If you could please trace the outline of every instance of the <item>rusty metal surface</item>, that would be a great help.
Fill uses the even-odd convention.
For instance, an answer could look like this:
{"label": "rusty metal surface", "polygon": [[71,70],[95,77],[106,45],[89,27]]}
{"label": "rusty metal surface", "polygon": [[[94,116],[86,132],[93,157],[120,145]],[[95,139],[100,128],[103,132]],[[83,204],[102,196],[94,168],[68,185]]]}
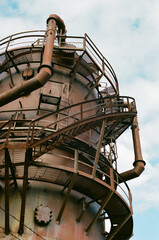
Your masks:
{"label": "rusty metal surface", "polygon": [[[97,239],[102,239],[101,232],[103,227],[103,223],[97,222],[94,226],[94,228],[87,238],[84,233],[84,229],[88,221],[91,221],[94,215],[94,207],[92,206],[89,208],[83,217],[81,224],[77,224],[75,218],[79,213],[82,206],[79,202],[81,195],[77,195],[73,192],[70,197],[63,215],[60,225],[56,224],[56,217],[58,216],[58,212],[63,202],[65,194],[61,194],[61,188],[54,186],[54,187],[49,184],[43,183],[44,184],[31,182],[27,194],[26,203],[26,213],[24,230],[24,234],[20,237],[17,233],[19,226],[19,211],[21,183],[18,181],[19,188],[19,192],[12,193],[12,199],[10,199],[10,229],[11,233],[15,235],[21,239],[37,239],[35,240],[44,239],[50,240],[55,239],[64,239],[69,240],[71,235],[72,239],[86,239],[90,240],[94,238]],[[34,210],[39,204],[48,205],[52,212],[52,221],[48,225],[44,227],[37,225],[34,221]],[[3,240],[4,235],[0,229],[0,236]],[[1,199],[0,203],[2,207],[3,198]],[[2,210],[0,209],[1,216],[3,216]],[[12,216],[16,216],[15,220]],[[11,235],[8,236],[11,238]]]}
{"label": "rusty metal surface", "polygon": [[[54,51],[53,62],[55,64],[59,64],[58,59],[63,58],[65,59],[65,62],[67,62],[67,57],[63,57],[59,51],[64,50],[62,51],[68,50],[73,51],[78,53],[75,57],[68,57],[68,61],[71,60],[75,60],[75,63],[79,61],[77,60],[82,56],[80,65],[78,67],[78,72],[88,78],[92,80],[97,79],[91,74],[93,73],[98,71],[103,75],[105,79],[107,79],[109,84],[111,84],[114,90],[114,94],[118,94],[119,91],[117,78],[114,71],[112,67],[106,58],[102,54],[94,44],[87,34],[83,37],[75,36],[65,36],[65,40],[68,42],[64,45],[61,40],[55,39]],[[0,72],[4,71],[8,68],[7,62],[4,55],[4,51],[7,45],[7,51],[11,53],[12,59],[14,61],[14,65],[10,60],[10,68],[29,62],[40,62],[40,57],[43,46],[45,39],[44,31],[32,31],[17,34],[16,35],[12,35],[5,39],[0,41],[1,50],[0,57],[1,68]],[[19,39],[24,39],[25,43],[25,39],[31,38],[32,42],[31,44],[28,40],[28,47],[26,44],[22,51],[21,48],[15,48],[12,46],[16,45],[17,40],[17,47],[19,43]],[[68,43],[72,41],[77,40],[79,43],[79,47],[72,48],[72,45]],[[100,80],[100,84],[104,91],[105,86],[103,86],[104,80]],[[60,34],[59,39],[64,36]],[[30,54],[30,44],[32,48]],[[74,69],[75,64],[71,68]],[[92,66],[96,68],[96,71],[92,67]],[[81,55],[81,51],[84,53]],[[37,40],[38,36],[40,38]],[[66,66],[68,64],[63,64]],[[14,45],[12,44],[14,41]],[[23,57],[25,54],[25,58]]]}
{"label": "rusty metal surface", "polygon": [[[19,239],[68,240],[72,239],[91,240],[126,240],[131,237],[133,228],[132,209],[132,199],[130,189],[125,181],[133,178],[144,170],[144,163],[141,150],[137,119],[137,113],[135,101],[132,97],[120,96],[117,78],[113,68],[88,36],[80,37],[67,36],[65,24],[59,16],[53,14],[47,19],[47,31],[30,31],[12,35],[0,41],[0,61],[1,65],[0,76],[0,105],[7,104],[1,108],[0,115],[0,208],[2,219],[2,225],[0,222],[0,238],[5,240],[5,233],[9,239]],[[116,139],[131,125],[132,130],[135,158],[134,169],[125,172],[120,175],[117,170],[117,160]],[[39,206],[47,206],[52,215],[52,220],[44,217],[46,212],[44,208],[38,212],[43,215],[39,223],[35,216],[35,210]],[[28,69],[38,73],[35,78],[27,79],[22,78],[28,74]],[[110,231],[106,232],[104,226],[106,217],[110,222]],[[77,45],[72,45],[71,40],[76,41]],[[47,219],[47,224],[42,224]],[[54,76],[52,69],[54,64]],[[46,83],[45,87],[39,88]]]}
{"label": "rusty metal surface", "polygon": [[[40,65],[39,70],[39,72],[37,76],[22,84],[18,86],[16,86],[6,92],[1,94],[0,97],[0,106],[2,106],[18,98],[43,86],[50,78],[53,73],[53,70],[51,64],[52,59],[52,55],[54,44],[55,33],[56,25],[56,21],[52,19],[50,19],[48,23],[48,25],[46,33],[46,38],[45,49],[44,51],[42,65]],[[12,85],[13,87],[14,85],[13,80],[11,81]]]}
{"label": "rusty metal surface", "polygon": [[125,172],[121,173],[121,176],[124,181],[127,181],[140,176],[143,171],[144,171],[145,165],[146,164],[144,160],[143,161],[141,146],[139,133],[139,129],[138,125],[137,116],[135,116],[133,120],[132,127],[132,133],[133,143],[135,159],[134,164],[133,162],[134,167],[133,169]]}
{"label": "rusty metal surface", "polygon": [[[31,148],[38,146],[38,145],[64,133],[69,132],[68,136],[71,138],[71,133],[73,137],[74,136],[78,135],[83,132],[87,130],[86,125],[88,125],[88,129],[95,128],[95,126],[101,125],[101,120],[105,119],[114,125],[113,120],[124,119],[128,120],[127,125],[126,124],[126,120],[123,124],[119,121],[115,126],[119,133],[116,132],[116,138],[131,124],[131,120],[136,114],[136,108],[135,104],[134,99],[127,97],[119,97],[123,102],[122,104],[118,103],[118,97],[110,97],[108,98],[104,98],[96,100],[92,100],[72,105],[67,107],[63,109],[60,109],[52,113],[47,114],[34,120],[15,120],[9,121],[5,125],[1,127],[2,133],[1,139],[6,138],[7,145],[11,134],[11,133],[15,133],[15,139],[22,136],[20,134],[21,130],[24,136],[22,137],[26,136],[27,146]],[[54,119],[57,114],[61,114],[64,116],[60,120],[52,122],[48,124],[44,127],[42,126],[43,122],[48,120],[50,116]],[[25,132],[23,128],[13,128],[14,123],[26,123],[28,127]],[[47,135],[48,135],[38,141],[37,140],[41,134],[45,132],[49,131]],[[59,124],[66,119],[68,119],[67,126],[63,127]],[[108,128],[104,136],[109,139],[111,137],[108,133]],[[68,116],[64,113],[68,110],[70,114]],[[114,134],[113,128],[109,126],[109,127]],[[38,126],[39,130],[36,130],[36,126]],[[53,133],[51,135],[50,133],[53,129]],[[91,123],[95,124],[91,127]],[[90,107],[89,106],[90,104],[94,104]],[[81,130],[77,128],[82,127]],[[20,130],[18,135],[18,129]],[[10,126],[10,131],[9,128],[6,128]],[[9,131],[5,131],[8,129]],[[47,130],[50,129],[50,131]]]}
{"label": "rusty metal surface", "polygon": [[[69,179],[69,175],[68,174],[70,170],[70,168],[63,168],[65,167],[60,166],[55,168],[54,166],[51,170],[51,167],[49,165],[37,164],[37,169],[30,166],[29,169],[29,180],[38,180],[44,182],[48,182],[56,184],[65,185],[68,179]],[[73,189],[79,192],[81,192],[96,200],[96,201],[103,198],[108,193],[109,187],[111,190],[111,186],[108,186],[104,180],[103,181],[99,180],[96,179],[95,181],[91,179],[91,175],[85,174],[82,172],[78,171],[79,175],[76,180],[74,184]],[[129,196],[125,196],[126,198],[129,197],[129,201],[128,205],[124,203],[120,196],[119,197],[116,191],[115,194],[113,198],[112,199],[113,204],[110,204],[106,209],[109,214],[111,220],[116,222],[116,221],[120,222],[120,221],[125,215],[126,214],[131,213],[128,206],[130,203],[130,210],[131,208],[131,195]],[[19,175],[23,176],[23,173],[19,171],[17,166],[17,173],[19,173]],[[113,215],[118,216],[118,220],[116,219],[113,220]],[[41,172],[40,169],[38,170],[39,167],[44,168],[44,171]],[[119,203],[120,201],[120,208],[117,207]],[[96,192],[93,191],[94,187],[96,190]],[[74,170],[74,168],[73,167],[72,170],[72,174]],[[112,216],[111,211],[114,211]],[[67,171],[67,174],[65,174],[65,171]],[[16,177],[19,178],[18,174]],[[132,222],[132,219],[129,220]],[[48,168],[47,172],[46,168]],[[106,176],[107,178],[110,176]],[[36,166],[36,164],[33,165]],[[130,194],[130,192],[127,193]],[[35,176],[34,178],[32,177]],[[95,183],[96,180],[96,185]]]}

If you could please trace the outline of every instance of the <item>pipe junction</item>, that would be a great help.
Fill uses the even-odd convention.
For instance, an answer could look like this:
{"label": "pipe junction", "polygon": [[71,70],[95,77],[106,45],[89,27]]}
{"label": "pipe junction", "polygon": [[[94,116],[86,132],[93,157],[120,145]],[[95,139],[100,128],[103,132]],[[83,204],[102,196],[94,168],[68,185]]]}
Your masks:
{"label": "pipe junction", "polygon": [[56,26],[58,27],[58,31],[62,30],[63,35],[66,31],[65,25],[62,19],[58,16],[54,14],[51,14],[47,20],[46,40],[44,52],[43,59],[42,63],[38,69],[38,74],[34,77],[27,81],[22,83],[21,85],[16,86],[0,95],[0,107],[8,103],[25,95],[45,85],[46,83],[50,78],[53,74],[52,61],[52,57],[54,45],[55,36],[56,30]]}

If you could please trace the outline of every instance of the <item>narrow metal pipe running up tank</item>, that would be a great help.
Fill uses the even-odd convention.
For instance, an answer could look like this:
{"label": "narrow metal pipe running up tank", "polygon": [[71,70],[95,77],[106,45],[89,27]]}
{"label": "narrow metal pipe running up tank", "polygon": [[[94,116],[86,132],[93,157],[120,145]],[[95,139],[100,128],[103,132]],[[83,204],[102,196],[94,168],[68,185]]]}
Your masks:
{"label": "narrow metal pipe running up tank", "polygon": [[[67,36],[65,24],[59,16],[52,14],[47,20],[47,30],[29,31],[15,34],[0,40],[0,184],[0,239],[26,239],[31,240],[36,239],[55,240],[98,240],[125,240],[130,239],[133,233],[132,202],[131,192],[126,182],[140,175],[144,169],[145,162],[143,162],[139,133],[135,100],[128,96],[120,96],[117,77],[111,65],[87,35],[82,36]],[[120,174],[117,168],[117,154],[116,141],[130,126],[132,129],[132,133],[135,157],[134,168]]]}

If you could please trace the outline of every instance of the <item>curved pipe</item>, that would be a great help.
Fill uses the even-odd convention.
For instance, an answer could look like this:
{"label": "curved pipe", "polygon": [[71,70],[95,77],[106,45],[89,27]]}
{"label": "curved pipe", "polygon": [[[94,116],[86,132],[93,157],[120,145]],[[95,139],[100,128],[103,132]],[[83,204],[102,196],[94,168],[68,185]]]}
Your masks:
{"label": "curved pipe", "polygon": [[64,22],[59,16],[55,14],[51,14],[47,20],[47,25],[50,19],[54,19],[56,22],[58,27],[58,31],[59,33],[61,29],[62,30],[62,34],[64,34],[66,32],[66,28]]}
{"label": "curved pipe", "polygon": [[47,21],[46,40],[45,47],[42,64],[39,68],[38,70],[39,72],[36,76],[31,79],[27,81],[22,83],[21,85],[13,87],[13,88],[0,95],[0,106],[2,106],[31,92],[45,85],[46,83],[50,78],[53,74],[53,69],[51,65],[52,61],[52,57],[54,45],[55,33],[56,29],[56,25],[58,26],[58,30],[59,32],[61,28],[63,33],[64,32],[66,31],[64,22],[63,21],[59,16],[55,15],[50,15],[50,16]]}
{"label": "curved pipe", "polygon": [[[56,20],[56,21],[58,28],[58,34],[57,39],[58,37],[58,42],[62,41],[60,42],[65,43],[65,41],[66,37],[65,37],[67,30],[66,32],[66,28],[65,25],[63,21],[58,15],[54,14],[50,15],[50,16],[47,21],[47,24],[49,20],[52,19]],[[62,35],[64,36],[60,36],[60,37],[59,39],[59,35]]]}
{"label": "curved pipe", "polygon": [[139,133],[138,123],[137,120],[137,116],[135,116],[132,125],[132,130],[133,144],[134,148],[135,160],[133,164],[134,168],[128,171],[121,173],[120,176],[119,182],[122,183],[123,181],[127,181],[137,177],[140,176],[143,171],[144,171],[145,165],[146,164],[144,160],[143,160],[141,148]]}

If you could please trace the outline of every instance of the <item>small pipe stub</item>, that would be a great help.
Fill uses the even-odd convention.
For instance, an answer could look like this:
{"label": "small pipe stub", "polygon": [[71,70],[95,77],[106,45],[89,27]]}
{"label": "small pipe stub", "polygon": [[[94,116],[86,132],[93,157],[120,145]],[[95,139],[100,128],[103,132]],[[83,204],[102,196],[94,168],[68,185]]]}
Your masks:
{"label": "small pipe stub", "polygon": [[29,67],[23,71],[22,76],[24,80],[28,80],[34,77],[34,70],[31,68]]}

